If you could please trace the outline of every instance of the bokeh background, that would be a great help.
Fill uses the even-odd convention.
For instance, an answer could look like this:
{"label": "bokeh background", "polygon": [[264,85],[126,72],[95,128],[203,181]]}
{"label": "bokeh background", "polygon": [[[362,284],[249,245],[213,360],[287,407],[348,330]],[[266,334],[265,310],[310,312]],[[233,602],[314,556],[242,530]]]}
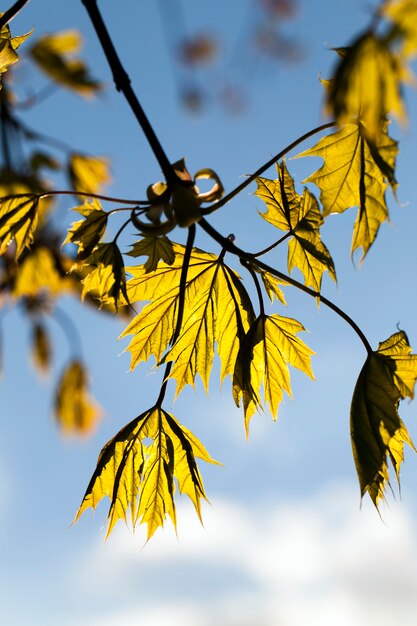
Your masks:
{"label": "bokeh background", "polygon": [[[189,503],[178,499],[178,537],[169,523],[146,544],[145,528],[133,533],[120,522],[105,543],[106,507],[103,501],[95,513],[87,512],[75,527],[70,526],[103,444],[128,421],[154,403],[161,377],[148,363],[129,374],[129,355],[122,353],[127,344],[116,341],[124,323],[96,313],[67,298],[61,303],[80,327],[84,356],[92,374],[92,391],[104,410],[97,434],[83,442],[62,438],[52,416],[52,389],[69,355],[66,340],[58,326],[54,332],[55,358],[51,379],[39,381],[28,358],[28,326],[19,312],[10,312],[2,321],[4,371],[0,388],[1,436],[0,443],[0,623],[15,626],[332,626],[412,624],[417,610],[417,456],[408,449],[402,472],[401,497],[396,490],[379,516],[368,500],[360,501],[349,438],[349,407],[354,385],[366,356],[362,344],[342,320],[304,295],[287,289],[287,315],[298,318],[310,332],[304,339],[318,354],[313,360],[315,383],[293,371],[293,399],[285,398],[275,424],[265,414],[252,418],[249,441],[245,440],[242,412],[233,405],[228,380],[218,392],[218,365],[214,369],[208,398],[201,385],[184,391],[174,404],[171,387],[165,405],[202,440],[211,454],[224,466],[201,467],[210,504],[203,504],[203,528]],[[246,0],[108,2],[99,2],[128,74],[172,162],[184,156],[191,173],[207,166],[217,171],[228,191],[294,139],[323,121],[323,88],[318,78],[330,76],[335,59],[331,47],[347,45],[369,22],[374,1],[300,0],[269,20],[261,2]],[[408,333],[411,345],[417,347],[417,194],[415,185],[417,161],[415,92],[407,93],[410,121],[409,128],[392,127],[392,136],[401,138],[397,175],[399,183],[397,201],[390,197],[391,224],[385,224],[361,268],[350,259],[350,242],[355,210],[327,220],[322,237],[333,255],[338,275],[337,287],[325,276],[322,291],[357,321],[374,346],[396,331],[397,324]],[[124,99],[114,91],[109,70],[81,2],[32,1],[12,23],[13,35],[35,28],[35,35],[76,27],[86,41],[83,53],[96,77],[108,84],[103,94],[91,103],[62,90],[25,114],[28,123],[87,152],[111,158],[113,183],[106,191],[122,197],[142,198],[148,183],[161,179],[160,171]],[[256,212],[265,209],[251,188],[210,219],[223,234],[235,233],[239,247],[260,249],[271,234]],[[288,160],[289,169],[299,183],[321,163],[312,159]],[[417,441],[416,406],[406,402],[400,411],[412,437]],[[33,89],[46,81],[22,67],[20,79],[33,81]],[[197,246],[217,252],[217,247],[200,233]],[[276,264],[283,267],[284,255],[277,252]],[[194,44],[205,40],[202,53]]]}

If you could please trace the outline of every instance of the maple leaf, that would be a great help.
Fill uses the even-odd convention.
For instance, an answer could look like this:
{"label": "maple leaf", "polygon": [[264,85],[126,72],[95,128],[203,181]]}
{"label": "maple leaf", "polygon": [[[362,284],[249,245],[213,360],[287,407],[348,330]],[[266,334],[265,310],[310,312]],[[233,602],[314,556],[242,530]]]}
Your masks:
{"label": "maple leaf", "polygon": [[154,236],[148,235],[133,244],[132,250],[127,253],[130,257],[147,256],[148,258],[144,265],[146,272],[151,272],[157,269],[160,260],[164,261],[167,265],[172,265],[175,259],[175,254],[172,243],[169,238],[164,235],[160,236]]}
{"label": "maple leaf", "polygon": [[[5,72],[6,72],[9,66],[17,62],[19,58],[16,51],[23,42],[31,35],[32,31],[24,35],[20,36],[12,37],[9,26],[6,24],[1,28],[0,35],[0,76]],[[0,81],[0,90],[2,85]]]}
{"label": "maple leaf", "polygon": [[379,499],[384,499],[385,486],[389,483],[388,458],[391,462],[398,481],[400,468],[404,458],[404,442],[415,449],[405,426],[400,418],[398,411],[399,401],[407,397],[412,398],[417,374],[417,355],[412,354],[406,335],[403,331],[399,331],[380,344],[378,350],[369,354],[360,374],[353,395],[351,409],[351,434],[353,454],[359,479],[362,497],[367,491],[377,507]]}
{"label": "maple leaf", "polygon": [[126,290],[126,279],[123,259],[119,249],[115,242],[108,243],[99,243],[90,256],[83,261],[75,263],[70,271],[78,270],[83,271],[86,275],[82,280],[83,288],[81,296],[83,301],[88,292],[105,304],[109,302],[113,304],[117,310],[119,305],[129,301]]}
{"label": "maple leaf", "polygon": [[84,365],[78,360],[73,360],[66,368],[58,384],[55,401],[55,417],[62,430],[65,435],[80,435],[84,436],[91,433],[96,426],[100,415],[98,408],[88,393],[88,383],[87,374]]}
{"label": "maple leaf", "polygon": [[103,210],[99,201],[95,199],[91,202],[85,202],[82,206],[72,209],[85,217],[87,219],[74,222],[68,231],[63,245],[70,243],[74,243],[78,245],[77,262],[88,258],[99,243],[105,232],[109,215]]}
{"label": "maple leaf", "polygon": [[68,174],[74,190],[85,193],[95,194],[100,192],[105,185],[109,183],[111,179],[109,169],[109,160],[103,157],[95,157],[87,155],[71,153],[68,166]]}
{"label": "maple leaf", "polygon": [[169,266],[162,261],[154,272],[147,272],[144,266],[126,268],[133,277],[126,285],[130,302],[141,300],[151,300],[131,322],[121,336],[135,335],[126,349],[132,353],[131,369],[154,354],[156,361],[174,361],[170,377],[177,379],[177,395],[186,384],[194,385],[195,378],[198,373],[207,389],[216,343],[222,364],[221,380],[232,373],[240,342],[253,317],[252,304],[237,274],[224,263],[223,258],[197,249],[192,250],[187,275],[183,305],[183,322],[178,338],[165,355],[173,336],[173,331],[176,326],[180,294],[179,286],[184,256],[184,247],[174,243],[175,261]]}
{"label": "maple leaf", "polygon": [[400,59],[389,48],[388,43],[372,32],[367,32],[356,40],[352,46],[344,49],[335,72],[334,79],[328,83],[326,106],[327,112],[335,118],[339,126],[352,122],[357,118],[363,123],[370,138],[375,138],[379,133],[381,124],[389,114],[394,114],[401,122],[407,118],[401,92],[401,82],[405,77],[405,72]]}
{"label": "maple leaf", "polygon": [[54,296],[70,288],[69,280],[61,275],[56,266],[56,262],[53,254],[50,249],[44,246],[39,246],[32,250],[25,257],[19,267],[13,289],[12,294],[15,298],[36,296],[43,293],[47,293]]}
{"label": "maple leaf", "polygon": [[55,81],[64,86],[81,95],[90,96],[101,89],[101,84],[90,77],[86,64],[81,60],[72,56],[80,49],[82,42],[81,36],[76,30],[70,30],[57,33],[40,36],[35,44],[31,47],[30,51],[31,57],[42,71]]}
{"label": "maple leaf", "polygon": [[288,171],[284,161],[277,166],[278,179],[272,180],[260,177],[256,179],[258,187],[254,194],[263,199],[267,206],[267,211],[260,215],[267,221],[281,230],[287,231],[291,238],[288,245],[288,272],[298,267],[304,276],[305,284],[312,286],[314,290],[319,292],[321,288],[322,275],[327,269],[332,279],[336,281],[336,276],[333,261],[327,248],[321,240],[320,230],[323,220],[316,198],[305,188],[302,196],[296,193],[293,180]]}
{"label": "maple leaf", "polygon": [[275,277],[275,276],[268,272],[257,266],[256,262],[251,262],[250,265],[261,277],[265,290],[271,302],[273,302],[275,298],[285,306],[286,306],[286,302],[285,297],[282,291],[278,285],[287,285],[288,283]]}
{"label": "maple leaf", "polygon": [[323,216],[325,217],[332,213],[341,213],[349,208],[358,207],[358,214],[354,225],[351,252],[362,247],[362,261],[375,240],[380,226],[389,216],[385,196],[388,185],[395,191],[396,183],[394,175],[395,162],[398,151],[397,142],[389,137],[386,126],[382,129],[374,141],[370,142],[367,134],[363,132],[363,125],[349,124],[342,129],[320,139],[316,145],[297,156],[318,156],[324,159],[323,166],[304,181],[314,183],[320,188],[320,200],[323,206]]}
{"label": "maple leaf", "polygon": [[237,407],[243,401],[246,431],[248,431],[250,419],[256,411],[263,408],[260,393],[261,386],[263,386],[264,402],[268,404],[273,420],[277,418],[278,408],[283,396],[284,391],[291,397],[290,376],[288,365],[292,365],[314,379],[310,359],[314,352],[302,341],[295,334],[306,329],[296,320],[275,314],[270,316],[261,314],[251,326],[242,343],[237,359],[233,379],[233,395]]}
{"label": "maple leaf", "polygon": [[26,247],[30,246],[33,240],[33,234],[37,224],[38,218],[38,209],[39,201],[38,197],[31,195],[22,195],[11,198],[8,198],[0,200],[0,255],[4,254],[10,242],[14,239],[15,245],[15,258],[18,259]]}
{"label": "maple leaf", "polygon": [[148,540],[159,527],[163,526],[168,515],[176,528],[176,515],[174,497],[176,480],[181,494],[186,494],[192,501],[200,518],[201,514],[200,504],[201,498],[206,499],[202,480],[196,462],[196,458],[212,463],[216,463],[197,439],[170,414],[157,405],[140,415],[127,425],[112,439],[104,446],[99,456],[96,469],[91,479],[74,521],[75,523],[88,507],[95,508],[103,497],[108,496],[110,500],[107,537],[118,520],[123,519],[126,523],[129,508],[133,528],[138,523],[146,523]]}

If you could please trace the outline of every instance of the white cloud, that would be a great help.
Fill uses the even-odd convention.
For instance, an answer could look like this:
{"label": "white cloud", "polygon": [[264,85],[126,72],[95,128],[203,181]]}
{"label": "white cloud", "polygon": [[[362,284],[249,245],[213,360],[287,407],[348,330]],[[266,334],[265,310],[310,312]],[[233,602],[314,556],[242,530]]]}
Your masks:
{"label": "white cloud", "polygon": [[178,508],[179,542],[171,528],[158,534],[141,550],[141,539],[133,536],[121,525],[107,543],[94,546],[78,573],[74,593],[114,599],[114,614],[106,610],[107,619],[97,618],[96,622],[77,619],[77,623],[87,626],[149,625],[218,626],[343,626],[367,626],[376,622],[380,626],[390,626],[394,623],[409,623],[417,609],[417,523],[403,503],[395,504],[384,513],[384,524],[370,505],[359,511],[357,494],[341,485],[335,485],[307,499],[289,501],[273,507],[269,501],[250,510],[237,503],[217,499],[214,508],[206,507],[204,514],[205,529],[200,527],[191,508],[184,504]]}

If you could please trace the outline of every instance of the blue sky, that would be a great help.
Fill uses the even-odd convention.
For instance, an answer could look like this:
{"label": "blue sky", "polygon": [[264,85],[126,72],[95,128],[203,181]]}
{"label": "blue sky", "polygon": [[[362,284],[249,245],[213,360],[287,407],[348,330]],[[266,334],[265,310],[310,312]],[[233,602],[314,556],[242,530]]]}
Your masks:
{"label": "blue sky", "polygon": [[[88,511],[74,528],[70,526],[103,444],[123,425],[154,403],[161,377],[146,365],[130,373],[126,345],[115,341],[124,326],[104,316],[99,317],[68,299],[62,303],[81,325],[84,355],[92,371],[93,393],[105,410],[97,435],[85,442],[62,440],[50,414],[53,384],[66,362],[67,346],[58,327],[53,330],[57,356],[51,381],[38,381],[28,359],[28,327],[18,313],[10,313],[3,322],[4,374],[0,389],[2,428],[0,447],[0,528],[2,532],[0,580],[0,622],[14,626],[166,626],[277,626],[332,626],[409,623],[417,611],[417,458],[408,450],[402,474],[402,494],[382,509],[383,522],[366,499],[361,506],[349,438],[349,406],[354,385],[366,355],[360,342],[342,320],[304,295],[287,290],[288,307],[282,314],[298,318],[310,332],[303,339],[318,353],[313,362],[316,382],[292,372],[294,398],[283,401],[276,424],[264,415],[252,419],[250,439],[246,443],[241,411],[234,406],[228,381],[219,394],[214,370],[208,398],[201,387],[185,390],[174,404],[172,388],[164,406],[201,438],[212,455],[225,467],[201,467],[210,504],[203,506],[203,528],[187,502],[178,502],[178,540],[169,524],[144,547],[145,531],[140,528],[133,534],[120,523],[105,544],[105,502],[94,515]],[[214,101],[202,115],[192,116],[180,105],[156,2],[100,3],[127,70],[172,162],[185,155],[191,173],[206,166],[217,170],[227,191],[302,133],[322,123],[322,89],[318,76],[329,76],[335,55],[328,48],[347,44],[367,22],[372,1],[299,0],[299,15],[290,28],[304,45],[305,57],[298,65],[265,65],[248,83],[251,99],[242,115],[232,116]],[[351,262],[349,253],[354,211],[328,220],[322,235],[335,260],[339,283],[335,286],[325,277],[323,291],[357,321],[375,347],[401,326],[417,350],[416,246],[414,241],[417,223],[415,91],[408,94],[410,127],[401,131],[393,126],[394,138],[402,134],[398,171],[398,203],[390,197],[391,223],[383,226],[377,241],[360,269]],[[33,0],[11,25],[15,35],[35,27],[35,33],[78,27],[85,36],[84,53],[96,75],[109,86],[97,102],[87,102],[61,91],[28,115],[27,122],[87,152],[111,157],[114,183],[107,190],[122,197],[142,197],[149,182],[160,179],[159,169],[122,97],[113,91],[110,74],[82,4]],[[247,27],[246,0],[213,1],[209,4],[184,2],[190,28],[216,30],[226,50],[235,33]],[[211,219],[222,233],[235,232],[239,246],[250,249],[268,235],[256,212],[263,209],[260,201],[247,191]],[[288,162],[293,175],[300,181],[320,164],[310,158]],[[417,440],[414,404],[408,402],[400,411],[413,439]],[[246,71],[244,54],[233,69],[241,80]],[[217,248],[201,236],[196,245],[217,252]],[[205,87],[216,91],[216,73],[210,73]]]}

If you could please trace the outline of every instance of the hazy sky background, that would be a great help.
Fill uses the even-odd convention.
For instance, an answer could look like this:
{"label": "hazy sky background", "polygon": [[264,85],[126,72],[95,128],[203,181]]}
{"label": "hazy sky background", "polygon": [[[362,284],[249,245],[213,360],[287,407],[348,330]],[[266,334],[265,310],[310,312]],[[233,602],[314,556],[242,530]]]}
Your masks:
{"label": "hazy sky background", "polygon": [[[56,356],[53,379],[39,382],[29,363],[28,326],[16,311],[3,320],[4,373],[0,388],[2,435],[0,443],[0,527],[2,531],[0,581],[0,623],[12,626],[299,626],[383,626],[412,623],[417,610],[417,457],[407,449],[402,481],[402,499],[390,497],[380,519],[368,500],[361,505],[349,439],[349,407],[354,385],[366,356],[362,344],[343,321],[305,295],[286,289],[288,308],[280,313],[299,319],[311,333],[302,337],[317,353],[312,362],[317,382],[292,372],[294,399],[285,398],[275,425],[268,416],[254,416],[248,443],[245,439],[242,412],[234,406],[227,380],[220,394],[217,388],[218,366],[213,373],[209,398],[198,383],[196,392],[187,388],[174,404],[171,386],[164,406],[188,426],[224,466],[201,467],[210,504],[203,505],[204,529],[187,502],[178,501],[178,540],[169,523],[145,547],[145,529],[139,527],[134,536],[120,521],[109,540],[104,544],[106,505],[103,501],[95,514],[87,512],[76,526],[69,528],[103,444],[125,424],[154,403],[161,377],[147,364],[130,373],[126,344],[114,341],[123,329],[122,323],[97,316],[68,299],[65,304],[81,325],[85,357],[92,371],[93,393],[105,410],[97,435],[82,443],[62,439],[51,416],[52,388],[69,355],[61,329],[53,328]],[[297,137],[323,122],[320,76],[329,77],[335,56],[328,48],[348,44],[367,23],[373,1],[299,0],[299,15],[289,28],[302,44],[305,54],[299,64],[264,64],[254,73],[250,58],[241,47],[229,71],[241,83],[247,78],[248,103],[241,115],[231,115],[214,97],[220,86],[215,69],[207,73],[204,86],[213,96],[202,115],[191,115],[180,103],[159,12],[163,2],[104,1],[99,2],[127,70],[172,162],[185,155],[190,173],[207,166],[217,170],[227,191]],[[350,260],[350,242],[355,210],[328,220],[322,237],[335,259],[339,283],[336,288],[325,275],[323,291],[357,321],[375,347],[400,327],[407,331],[411,344],[417,349],[416,249],[415,236],[417,223],[415,91],[408,95],[411,124],[403,132],[398,169],[398,204],[390,197],[391,224],[384,225],[373,249],[359,270]],[[35,34],[77,27],[85,36],[84,54],[95,76],[107,82],[108,90],[94,103],[61,91],[26,116],[27,123],[68,141],[80,150],[111,157],[114,183],[107,191],[123,197],[142,198],[148,184],[161,178],[159,170],[123,97],[114,91],[108,69],[81,2],[33,0],[12,24],[13,35],[35,28]],[[248,27],[249,3],[245,0],[194,2],[183,2],[190,30],[215,31],[225,51]],[[211,220],[224,235],[233,232],[242,248],[258,249],[272,238],[256,211],[264,209],[260,200],[246,191]],[[298,183],[320,165],[319,160],[299,159],[288,164]],[[400,411],[412,437],[417,440],[416,407],[408,402]],[[217,252],[219,248],[200,235],[196,245]],[[303,145],[298,152],[313,145],[314,140]]]}

